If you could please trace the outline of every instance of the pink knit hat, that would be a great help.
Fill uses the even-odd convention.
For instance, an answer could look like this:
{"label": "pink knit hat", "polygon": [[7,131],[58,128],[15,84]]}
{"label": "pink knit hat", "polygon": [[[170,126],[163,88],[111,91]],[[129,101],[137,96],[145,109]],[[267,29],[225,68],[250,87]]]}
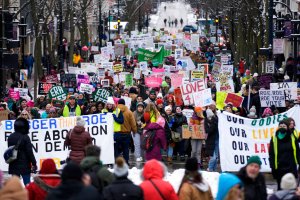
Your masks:
{"label": "pink knit hat", "polygon": [[267,115],[272,116],[273,116],[272,110],[268,107],[266,109],[265,107],[264,113],[263,111],[262,117],[266,117]]}

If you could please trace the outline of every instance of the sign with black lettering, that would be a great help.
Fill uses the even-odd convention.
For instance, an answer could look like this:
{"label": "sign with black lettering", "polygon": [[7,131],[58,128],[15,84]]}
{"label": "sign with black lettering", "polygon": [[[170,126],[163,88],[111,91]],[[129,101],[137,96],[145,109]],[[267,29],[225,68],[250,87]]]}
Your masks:
{"label": "sign with black lettering", "polygon": [[285,93],[286,100],[296,100],[297,98],[297,82],[280,82],[276,83],[271,83],[270,85],[270,89],[273,90],[277,90],[284,89]]}
{"label": "sign with black lettering", "polygon": [[259,93],[261,105],[261,107],[271,107],[273,105],[277,107],[285,107],[285,94],[284,90],[260,90]]}
{"label": "sign with black lettering", "polygon": [[[70,151],[64,144],[64,142],[68,133],[76,124],[76,117],[65,117],[61,118],[38,119],[29,120],[30,129],[28,134],[31,140],[34,154],[38,164],[42,162],[44,159],[53,158],[59,170],[61,168],[60,161],[66,160]],[[81,116],[86,123],[85,128],[87,132],[91,135],[93,144],[100,146],[103,152],[100,159],[105,164],[110,164],[114,163],[114,159],[113,120],[112,114],[101,114]],[[1,133],[0,146],[7,146],[7,139],[10,134],[14,132],[14,121],[10,120],[4,120],[0,129]],[[4,162],[0,162],[0,168],[3,172],[8,170],[8,165]],[[0,154],[3,155],[5,148],[0,148]],[[38,166],[39,170],[40,166]]]}
{"label": "sign with black lettering", "polygon": [[64,88],[76,88],[77,86],[77,79],[76,74],[64,74],[60,76],[61,83]]}

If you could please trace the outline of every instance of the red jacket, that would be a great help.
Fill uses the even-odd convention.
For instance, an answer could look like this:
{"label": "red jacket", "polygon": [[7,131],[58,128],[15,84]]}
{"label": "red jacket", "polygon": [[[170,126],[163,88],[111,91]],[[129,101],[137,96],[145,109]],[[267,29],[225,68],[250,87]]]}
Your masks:
{"label": "red jacket", "polygon": [[159,193],[152,184],[149,180],[152,180],[153,182],[157,187],[160,191],[164,197],[164,199],[173,200],[178,200],[178,198],[174,190],[174,189],[170,183],[163,180],[164,175],[165,173],[163,165],[164,164],[154,159],[147,162],[146,163],[143,170],[143,174],[144,180],[140,186],[142,188],[144,196],[144,200],[163,200]]}
{"label": "red jacket", "polygon": [[[26,186],[28,193],[29,200],[45,200],[48,193],[45,189],[46,188],[51,189],[56,187],[60,184],[61,180],[59,175],[57,174],[40,174],[34,178],[34,182],[32,182]],[[43,183],[45,184],[44,189],[42,189],[40,185],[44,184]]]}

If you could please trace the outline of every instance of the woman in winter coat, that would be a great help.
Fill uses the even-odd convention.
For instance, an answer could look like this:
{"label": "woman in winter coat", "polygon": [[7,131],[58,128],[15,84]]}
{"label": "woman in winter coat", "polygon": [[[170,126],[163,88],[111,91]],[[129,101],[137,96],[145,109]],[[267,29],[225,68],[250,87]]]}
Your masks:
{"label": "woman in winter coat", "polygon": [[144,112],[144,108],[145,108],[144,104],[142,102],[138,102],[140,103],[137,103],[137,107],[133,114],[136,122],[137,129],[137,133],[132,133],[133,141],[134,141],[135,153],[134,151],[135,157],[137,162],[141,162],[143,160],[141,152],[141,145],[140,147],[141,139],[141,135],[143,132],[143,124],[142,120]]}
{"label": "woman in winter coat", "polygon": [[50,190],[56,187],[60,184],[61,180],[57,170],[56,167],[55,163],[53,159],[47,159],[42,162],[42,166],[41,169],[38,174],[34,177],[34,181],[27,185],[26,188],[28,192],[29,200],[45,200],[47,195]]}
{"label": "woman in winter coat", "polygon": [[23,118],[18,118],[14,123],[14,128],[15,132],[14,133],[9,135],[8,140],[8,147],[12,146],[17,145],[18,141],[20,144],[18,149],[19,151],[18,152],[17,159],[9,164],[9,174],[15,175],[20,177],[21,175],[23,180],[24,185],[27,185],[30,181],[30,175],[32,170],[36,171],[37,168],[35,156],[34,155],[31,141],[28,135],[29,133],[29,124],[27,120]]}
{"label": "woman in winter coat", "polygon": [[65,145],[70,147],[71,149],[70,156],[69,154],[69,159],[73,161],[79,165],[85,155],[85,147],[88,145],[92,144],[92,139],[89,133],[85,131],[84,125],[85,127],[85,122],[82,118],[78,116],[76,119],[76,125],[67,135],[65,141]]}
{"label": "woman in winter coat", "polygon": [[164,124],[159,125],[158,123],[151,123],[151,115],[149,112],[145,112],[143,117],[146,124],[143,131],[143,136],[147,133],[153,132],[154,130],[155,134],[155,135],[152,142],[153,142],[153,148],[150,150],[145,152],[145,158],[147,161],[153,159],[162,160],[161,149],[164,149],[166,152],[167,146],[167,144],[165,135]]}
{"label": "woman in winter coat", "polygon": [[213,198],[211,190],[209,184],[205,182],[202,177],[198,167],[198,162],[196,158],[192,158],[188,159],[185,165],[185,173],[180,186],[179,189],[178,196],[179,194],[179,200],[213,200]]}
{"label": "woman in winter coat", "polygon": [[210,157],[210,159],[208,165],[208,171],[216,171],[217,167],[217,161],[219,153],[219,138],[218,123],[218,119],[211,109],[207,109],[206,112],[205,127],[205,132],[207,133],[206,146],[206,152]]}
{"label": "woman in winter coat", "polygon": [[[191,118],[190,119],[190,125],[200,125],[200,130],[202,133],[202,137],[206,135],[204,124],[205,118],[203,114],[203,111],[201,107],[195,107],[194,110],[194,112]],[[191,141],[192,152],[191,153],[191,157],[195,157],[198,159],[198,163],[201,168],[202,166],[201,161],[201,157],[202,145],[204,141],[204,138],[200,138],[198,139],[192,138]]]}
{"label": "woman in winter coat", "polygon": [[142,174],[142,178],[145,180],[141,183],[140,187],[142,188],[144,196],[144,200],[178,200],[178,197],[175,192],[173,187],[170,183],[163,180],[167,170],[163,163],[158,161],[154,159],[151,160],[146,162],[143,169]]}
{"label": "woman in winter coat", "polygon": [[289,126],[288,121],[282,120],[279,124],[279,128],[271,139],[270,142],[269,157],[270,165],[273,177],[277,180],[278,190],[280,190],[280,186],[281,178],[287,173],[293,173],[296,178],[298,177],[298,164],[300,161],[300,152],[298,143],[295,137],[288,128]]}
{"label": "woman in winter coat", "polygon": [[149,105],[148,103],[145,109],[145,113],[146,112],[150,113],[150,121],[151,123],[155,123],[159,117],[160,115],[160,114],[156,107],[154,103],[150,102]]}
{"label": "woman in winter coat", "polygon": [[239,200],[243,199],[244,195],[241,186],[242,188],[242,183],[241,181],[236,175],[228,173],[223,173],[219,176],[218,191],[216,199],[217,200]]}
{"label": "woman in winter coat", "polygon": [[166,137],[168,145],[167,159],[168,163],[172,163],[173,152],[175,145],[175,144],[172,139],[171,134],[172,127],[175,121],[174,117],[172,113],[172,107],[170,106],[166,106],[165,109],[166,116],[165,119],[167,126],[168,126],[166,130],[165,128],[166,133]]}
{"label": "woman in winter coat", "polygon": [[[187,125],[187,118],[183,115],[182,110],[180,106],[177,106],[176,108],[176,112],[174,118],[174,123],[172,127],[172,130],[181,134],[182,136],[182,125]],[[177,160],[177,155],[179,152],[180,157],[180,161],[185,161],[185,153],[184,148],[186,140],[182,139],[180,142],[176,142],[173,154],[173,159],[176,160]]]}
{"label": "woman in winter coat", "polygon": [[7,180],[4,184],[3,188],[1,188],[0,193],[0,199],[3,200],[28,200],[28,195],[26,190],[21,183],[19,178],[17,176],[13,176]]}

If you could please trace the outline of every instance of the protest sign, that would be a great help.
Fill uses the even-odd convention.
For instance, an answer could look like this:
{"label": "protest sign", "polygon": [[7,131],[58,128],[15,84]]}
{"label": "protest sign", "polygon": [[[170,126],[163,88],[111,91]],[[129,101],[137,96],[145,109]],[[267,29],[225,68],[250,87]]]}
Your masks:
{"label": "protest sign", "polygon": [[133,78],[137,80],[139,80],[141,77],[141,69],[139,68],[134,68],[134,74]]}
{"label": "protest sign", "polygon": [[205,134],[204,136],[203,129],[202,130],[201,125],[183,125],[182,128],[182,138],[185,139],[205,139]]}
{"label": "protest sign", "polygon": [[202,79],[204,79],[204,71],[196,70],[192,70],[191,73],[191,81],[196,81]]}
{"label": "protest sign", "polygon": [[78,74],[77,77],[77,87],[79,90],[80,86],[81,83],[88,84],[90,83],[90,77],[88,75],[84,75]]}
{"label": "protest sign", "polygon": [[76,76],[77,78],[76,74],[64,74],[60,76],[62,86],[65,88],[76,88],[77,86],[77,81]]}
{"label": "protest sign", "polygon": [[67,92],[63,87],[59,86],[54,86],[49,90],[48,97],[49,95],[49,99],[63,100],[66,100],[67,96]]}
{"label": "protest sign", "polygon": [[[68,132],[76,126],[76,117],[64,117],[62,118],[40,119],[29,120],[30,129],[28,134],[31,141],[33,150],[37,163],[41,163],[44,159],[51,158],[54,160],[59,170],[61,167],[60,161],[64,161],[68,156],[70,151],[64,144],[64,142]],[[85,128],[87,132],[89,132],[92,138],[93,144],[100,146],[106,152],[101,154],[100,158],[103,164],[114,164],[114,155],[113,124],[114,122],[112,114],[98,114],[82,116],[86,123]],[[7,137],[14,132],[14,121],[7,120],[2,122],[2,126],[0,128],[2,134],[1,135],[0,146],[7,146]],[[4,171],[8,171],[8,165],[4,162],[0,162],[0,169]],[[2,156],[7,148],[1,148],[0,153]],[[38,166],[39,170],[42,167]]]}
{"label": "protest sign", "polygon": [[229,56],[227,55],[221,55],[221,63],[227,65],[229,62]]}
{"label": "protest sign", "polygon": [[296,100],[297,98],[297,82],[280,82],[278,83],[271,83],[270,85],[270,89],[273,90],[277,90],[284,89],[285,93],[285,99],[288,100]]}
{"label": "protest sign", "polygon": [[114,73],[119,73],[123,71],[123,67],[122,64],[117,64],[113,66],[113,69]]}
{"label": "protest sign", "polygon": [[228,65],[222,64],[221,69],[221,73],[223,73],[227,75],[227,76],[231,78],[233,75],[233,65]]}
{"label": "protest sign", "polygon": [[146,71],[148,68],[148,63],[146,62],[140,62],[139,64],[141,71]]}
{"label": "protest sign", "polygon": [[184,105],[193,105],[194,103],[193,95],[192,94],[200,91],[205,89],[205,85],[204,80],[201,80],[193,82],[186,84],[184,84],[180,86],[182,96],[184,103]]}
{"label": "protest sign", "polygon": [[273,105],[277,107],[285,107],[285,94],[284,90],[261,90],[260,89],[259,94],[261,105],[261,107],[271,107]]}
{"label": "protest sign", "polygon": [[202,71],[203,71],[204,74],[207,74],[209,70],[208,66],[210,65],[207,64],[198,64],[197,66],[197,70]]}
{"label": "protest sign", "polygon": [[221,72],[221,63],[216,61],[215,60],[211,73],[214,79],[216,78],[214,77],[219,77],[219,75]]}
{"label": "protest sign", "polygon": [[9,111],[7,110],[0,110],[0,122],[4,120],[8,120],[8,115]]}
{"label": "protest sign", "polygon": [[99,51],[99,47],[97,46],[91,46],[91,51],[94,52],[98,52]]}
{"label": "protest sign", "polygon": [[216,87],[217,91],[222,91],[229,92],[233,93],[234,91],[234,84],[232,79],[229,79],[227,75],[225,74],[221,74],[220,76],[219,74],[219,78],[216,82]]}
{"label": "protest sign", "polygon": [[165,54],[165,50],[164,47],[162,47],[157,51],[151,51],[146,49],[140,48],[138,50],[138,61],[141,62],[151,60],[153,65],[154,66],[158,66],[158,65],[163,63],[164,58]]}
{"label": "protest sign", "polygon": [[192,135],[192,133],[191,126],[187,125],[182,125],[182,139],[190,139]]}
{"label": "protest sign", "polygon": [[232,93],[228,93],[226,98],[225,100],[225,104],[232,103],[234,107],[238,107],[236,108],[240,107],[243,101],[244,97],[240,96],[237,94]]}
{"label": "protest sign", "polygon": [[132,86],[133,84],[133,75],[131,74],[126,74],[125,77],[125,87],[128,88]]}
{"label": "protest sign", "polygon": [[188,60],[184,58],[179,58],[181,59],[176,59],[176,69],[179,70],[183,70],[183,71],[187,70],[188,66]]}
{"label": "protest sign", "polygon": [[165,69],[163,68],[159,69],[161,68],[152,68],[152,72],[155,73],[164,73],[165,71]]}
{"label": "protest sign", "polygon": [[98,68],[98,76],[102,78],[106,77],[105,76],[105,68]]}
{"label": "protest sign", "polygon": [[27,101],[29,97],[28,96],[28,88],[14,88],[14,91],[18,91],[19,93],[20,98],[27,99]]}
{"label": "protest sign", "polygon": [[107,69],[108,70],[113,71],[113,62],[101,62],[101,68]]}
{"label": "protest sign", "polygon": [[285,47],[284,43],[284,39],[275,39],[274,37],[273,42],[273,52],[274,56],[276,54],[284,54],[284,45]]}
{"label": "protest sign", "polygon": [[175,88],[174,90],[175,102],[176,106],[182,106],[183,104],[183,102],[180,88]]}
{"label": "protest sign", "polygon": [[109,87],[110,83],[109,85],[109,79],[103,79],[105,80],[101,80],[101,83],[102,87]]}
{"label": "protest sign", "polygon": [[58,83],[59,79],[58,81],[58,77],[56,73],[55,75],[48,75],[45,77],[46,83]]}
{"label": "protest sign", "polygon": [[271,74],[262,74],[264,75],[259,75],[257,78],[257,80],[259,84],[260,88],[269,89],[270,89],[270,83],[274,82],[273,81],[273,75]]}
{"label": "protest sign", "polygon": [[18,100],[20,99],[20,95],[19,91],[15,91],[14,89],[9,89],[9,97],[13,99]]}
{"label": "protest sign", "polygon": [[271,74],[275,73],[275,61],[266,61],[266,72],[267,74]]}
{"label": "protest sign", "polygon": [[79,68],[81,69],[76,69],[75,72],[75,74],[80,75],[88,75],[88,73],[86,69],[83,69]]}
{"label": "protest sign", "polygon": [[81,70],[83,74],[86,73],[90,72],[95,73],[97,73],[97,66],[96,68],[97,63],[81,63],[81,68],[76,70]]}
{"label": "protest sign", "polygon": [[175,59],[179,59],[179,58],[183,57],[183,49],[175,49]]}
{"label": "protest sign", "polygon": [[114,47],[115,56],[124,56],[125,52],[125,44],[115,44]]}
{"label": "protest sign", "polygon": [[106,103],[109,96],[111,96],[111,94],[108,90],[101,88],[102,89],[97,89],[97,90],[93,92],[92,97],[93,95],[93,100],[96,102],[102,101],[100,102]]}
{"label": "protest sign", "polygon": [[194,112],[194,110],[192,109],[183,109],[182,112],[184,116],[186,116],[188,124],[190,122],[190,118],[193,116]]}
{"label": "protest sign", "polygon": [[216,106],[218,110],[222,110],[224,109],[225,103],[224,103],[226,99],[227,95],[227,93],[225,92],[217,91],[216,96]]}
{"label": "protest sign", "polygon": [[155,77],[151,76],[149,77],[145,77],[145,85],[149,87],[160,87],[160,86],[162,83],[162,78],[158,77]]}
{"label": "protest sign", "polygon": [[26,69],[20,69],[20,80],[23,81],[27,81],[28,77],[28,70]]}
{"label": "protest sign", "polygon": [[181,86],[182,84],[183,76],[185,75],[181,74],[177,74],[173,73],[170,75],[171,80],[171,84],[173,88],[176,88]]}
{"label": "protest sign", "polygon": [[206,89],[193,93],[194,105],[198,107],[204,107],[212,104],[213,101],[212,100],[211,89],[209,88],[207,89]]}
{"label": "protest sign", "polygon": [[93,86],[89,84],[81,83],[79,88],[79,92],[83,93],[92,94],[93,90]]}
{"label": "protest sign", "polygon": [[38,90],[38,94],[41,95],[47,95],[49,91],[52,87],[56,85],[56,83],[39,83]]}
{"label": "protest sign", "polygon": [[219,147],[222,152],[220,155],[221,171],[238,172],[240,168],[245,166],[249,157],[255,155],[259,156],[262,162],[260,170],[262,172],[270,172],[271,170],[269,164],[269,145],[271,138],[275,133],[278,127],[279,122],[284,119],[291,117],[295,120],[296,124],[296,128],[300,126],[300,107],[293,107],[293,108],[284,113],[283,113],[265,118],[257,119],[250,119],[241,117],[227,112],[219,113],[218,115],[219,121],[218,125],[219,133]]}

